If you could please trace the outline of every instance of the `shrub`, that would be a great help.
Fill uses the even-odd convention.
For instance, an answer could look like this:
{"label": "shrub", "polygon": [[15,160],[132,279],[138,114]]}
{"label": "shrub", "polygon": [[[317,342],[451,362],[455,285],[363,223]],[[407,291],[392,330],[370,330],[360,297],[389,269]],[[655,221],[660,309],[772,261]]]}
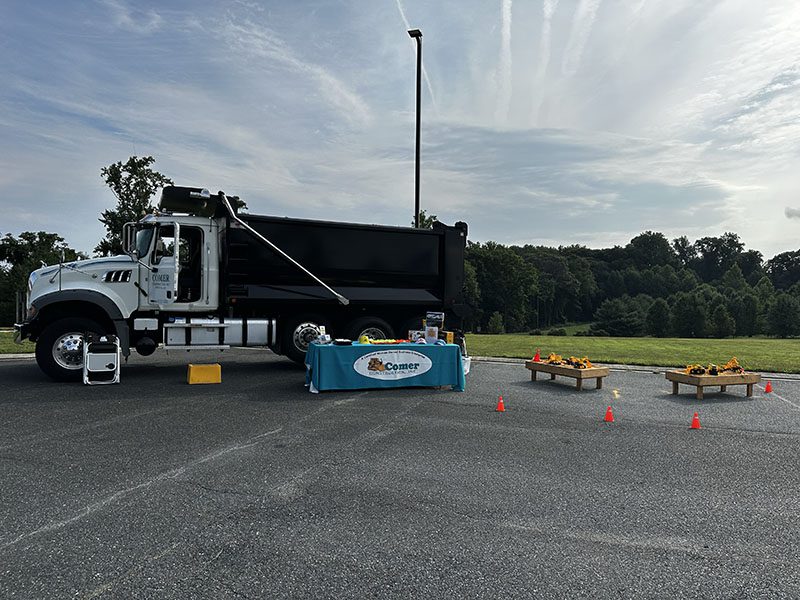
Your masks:
{"label": "shrub", "polygon": [[672,331],[679,337],[690,338],[705,337],[708,333],[708,313],[706,305],[700,293],[688,293],[680,292],[673,297],[673,303],[671,311],[672,317]]}
{"label": "shrub", "polygon": [[771,333],[783,338],[800,333],[800,302],[789,294],[785,293],[780,293],[772,306],[768,311],[767,317]]}
{"label": "shrub", "polygon": [[607,331],[612,336],[631,337],[641,335],[644,328],[644,316],[641,311],[640,301],[626,296],[604,301],[595,313],[595,322],[592,326],[593,330]]}
{"label": "shrub", "polygon": [[503,318],[499,311],[495,311],[491,316],[487,324],[487,333],[492,334],[502,334],[505,330],[503,322]]}
{"label": "shrub", "polygon": [[667,337],[670,331],[671,313],[669,306],[664,299],[660,298],[653,302],[646,314],[645,323],[645,329],[647,333],[657,337]]}
{"label": "shrub", "polygon": [[718,304],[714,310],[711,317],[711,331],[714,337],[721,338],[732,337],[735,332],[735,321],[723,304]]}
{"label": "shrub", "polygon": [[567,334],[565,329],[563,328],[557,328],[549,330],[546,334],[546,335],[551,336],[566,336]]}
{"label": "shrub", "polygon": [[531,331],[530,331],[529,335],[534,336],[539,336],[543,335],[543,331],[540,329],[535,329]]}

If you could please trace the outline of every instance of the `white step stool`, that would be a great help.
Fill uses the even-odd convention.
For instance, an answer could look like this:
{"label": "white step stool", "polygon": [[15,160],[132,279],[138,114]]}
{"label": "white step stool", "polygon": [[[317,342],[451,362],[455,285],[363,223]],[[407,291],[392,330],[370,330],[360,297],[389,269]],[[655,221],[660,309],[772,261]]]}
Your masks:
{"label": "white step stool", "polygon": [[90,385],[115,384],[120,383],[120,373],[121,351],[118,336],[110,335],[100,335],[88,332],[84,337],[84,357],[83,384]]}

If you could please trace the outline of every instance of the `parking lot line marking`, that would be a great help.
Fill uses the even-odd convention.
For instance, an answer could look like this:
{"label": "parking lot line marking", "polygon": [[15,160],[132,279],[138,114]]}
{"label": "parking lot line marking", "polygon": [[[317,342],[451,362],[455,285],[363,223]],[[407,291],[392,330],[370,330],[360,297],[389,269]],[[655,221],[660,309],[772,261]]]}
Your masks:
{"label": "parking lot line marking", "polygon": [[[784,398],[773,391],[774,392],[770,392],[772,396],[773,396],[783,401],[791,406],[796,409],[800,410],[800,405],[796,404],[788,399]],[[759,385],[758,387],[763,390],[764,388],[765,387]]]}
{"label": "parking lot line marking", "polygon": [[91,514],[116,500],[120,499],[135,491],[149,487],[155,483],[168,479],[173,479],[184,472],[188,466],[187,465],[160,474],[146,481],[136,485],[113,493],[87,506],[77,514],[69,518],[59,521],[49,523],[38,528],[30,532],[21,534],[12,540],[4,544],[0,549],[6,549],[25,539],[44,533],[60,529]]}
{"label": "parking lot line marking", "polygon": [[[259,444],[263,439],[282,431],[283,427],[278,428],[250,437],[242,442],[236,443],[186,463],[182,466],[161,473],[137,485],[117,491],[97,501],[86,506],[76,514],[66,519],[48,523],[32,531],[21,534],[9,541],[0,545],[0,549],[6,549],[28,538],[63,528],[90,515],[111,503],[139,490],[148,488],[154,484],[168,480],[175,479],[194,467],[214,460],[229,453],[246,449]],[[297,423],[301,423],[331,409],[335,405],[329,404],[321,407],[302,418]],[[355,398],[360,398],[369,392],[363,392],[355,395]]]}
{"label": "parking lot line marking", "polygon": [[[368,440],[375,437],[381,430],[389,428],[393,423],[406,416],[422,404],[425,401],[421,399],[415,402],[410,406],[386,420],[367,430],[358,434],[350,440],[340,445],[339,451],[351,448]],[[274,493],[282,488],[286,488],[290,486],[298,486],[301,481],[313,471],[318,470],[326,464],[326,460],[322,460],[292,475],[285,480],[276,483],[268,489],[268,493]],[[369,394],[369,390],[356,394],[352,399],[359,399]]]}
{"label": "parking lot line marking", "polygon": [[107,426],[151,415],[174,410],[174,405],[151,408],[135,412],[112,416],[104,419],[71,427],[57,428],[40,433],[19,438],[12,441],[12,443],[0,446],[0,450],[5,450],[23,444],[27,444],[45,442],[51,442],[78,433],[95,429],[99,429]]}
{"label": "parking lot line marking", "polygon": [[161,473],[139,484],[115,492],[87,506],[76,514],[66,519],[48,523],[32,531],[21,534],[10,541],[3,544],[0,549],[6,549],[30,537],[60,529],[84,518],[112,503],[129,495],[139,490],[148,488],[154,484],[176,478],[194,467],[216,459],[228,453],[246,449],[258,444],[260,440],[284,429],[280,427],[252,437],[242,443],[236,443],[222,449],[189,462],[181,466]]}

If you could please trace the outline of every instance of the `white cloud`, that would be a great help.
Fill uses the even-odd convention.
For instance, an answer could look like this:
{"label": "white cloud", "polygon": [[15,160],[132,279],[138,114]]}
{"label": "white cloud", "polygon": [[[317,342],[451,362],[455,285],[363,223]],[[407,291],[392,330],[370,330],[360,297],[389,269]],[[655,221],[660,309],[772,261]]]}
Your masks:
{"label": "white cloud", "polygon": [[331,104],[341,110],[341,115],[354,123],[368,123],[372,118],[370,108],[362,98],[327,68],[301,58],[273,31],[266,27],[247,21],[241,23],[231,20],[223,28],[223,37],[238,54],[251,59],[268,59],[280,64],[297,73],[311,77],[316,82],[319,93],[327,97]]}
{"label": "white cloud", "polygon": [[596,14],[600,6],[601,0],[581,0],[575,11],[573,23],[565,52],[562,66],[562,70],[565,75],[570,76],[576,72],[579,66],[587,40],[591,33]]}
{"label": "white cloud", "polygon": [[153,9],[145,10],[136,9],[129,6],[122,0],[99,0],[100,3],[108,8],[111,12],[115,26],[139,34],[149,34],[154,32],[161,28],[163,21],[162,16]]}
{"label": "white cloud", "polygon": [[542,20],[540,36],[538,66],[533,81],[533,96],[531,116],[530,122],[536,126],[539,122],[539,115],[543,98],[542,90],[545,84],[545,79],[550,62],[551,48],[551,33],[553,16],[558,6],[558,0],[544,0],[542,7]]}
{"label": "white cloud", "polygon": [[500,57],[497,76],[498,86],[498,97],[496,113],[496,121],[499,126],[505,125],[508,120],[512,89],[512,64],[511,43],[512,21],[512,0],[503,0],[501,14]]}
{"label": "white cloud", "polygon": [[131,154],[154,154],[157,168],[179,182],[241,194],[254,212],[408,225],[413,207],[414,95],[415,56],[406,14],[425,32],[425,80],[428,93],[423,111],[422,206],[447,221],[466,220],[474,240],[564,244],[621,245],[644,229],[662,230],[668,237],[714,235],[730,229],[766,255],[798,247],[796,225],[785,208],[796,205],[796,172],[800,150],[800,60],[800,6],[783,2],[765,7],[742,0],[614,3],[598,1],[532,3],[395,0],[397,10],[373,3],[216,3],[128,2],[110,1],[67,9],[56,3],[51,14],[23,8],[17,21],[0,23],[5,44],[0,63],[0,194],[5,205],[25,208],[4,211],[0,232],[44,228],[62,233],[72,245],[89,251],[103,234],[96,216],[114,201],[99,179],[99,168]]}

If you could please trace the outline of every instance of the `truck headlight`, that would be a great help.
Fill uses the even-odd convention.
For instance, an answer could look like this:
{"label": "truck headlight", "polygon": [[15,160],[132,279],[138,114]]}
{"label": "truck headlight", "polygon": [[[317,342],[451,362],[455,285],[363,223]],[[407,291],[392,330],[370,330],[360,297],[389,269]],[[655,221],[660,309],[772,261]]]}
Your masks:
{"label": "truck headlight", "polygon": [[28,292],[30,293],[35,282],[38,278],[38,275],[36,271],[34,271],[29,275],[28,284]]}

